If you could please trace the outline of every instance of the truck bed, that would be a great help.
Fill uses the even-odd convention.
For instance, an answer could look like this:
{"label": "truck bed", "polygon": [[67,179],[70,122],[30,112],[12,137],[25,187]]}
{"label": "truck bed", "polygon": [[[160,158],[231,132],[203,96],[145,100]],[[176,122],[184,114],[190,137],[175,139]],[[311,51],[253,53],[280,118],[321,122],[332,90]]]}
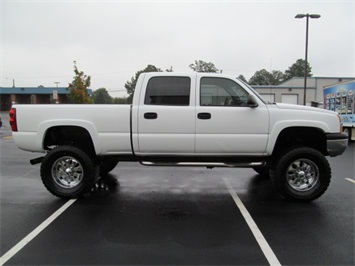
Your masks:
{"label": "truck bed", "polygon": [[43,137],[48,129],[52,127],[60,126],[64,120],[66,126],[79,126],[85,128],[91,136],[96,147],[95,148],[97,154],[131,154],[130,137],[130,105],[15,105],[18,119],[17,123],[19,131],[13,133],[14,140],[21,149],[26,150],[40,152],[44,152],[43,145]]}

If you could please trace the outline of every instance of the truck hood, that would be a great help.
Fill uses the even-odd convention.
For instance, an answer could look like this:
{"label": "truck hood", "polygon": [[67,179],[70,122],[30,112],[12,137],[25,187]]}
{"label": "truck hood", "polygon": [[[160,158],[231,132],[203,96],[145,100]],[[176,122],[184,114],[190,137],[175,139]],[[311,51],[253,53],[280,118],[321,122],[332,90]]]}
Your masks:
{"label": "truck hood", "polygon": [[304,111],[322,112],[323,113],[331,113],[336,114],[335,112],[319,108],[307,106],[291,104],[279,103],[275,103],[278,108],[281,109],[297,110]]}

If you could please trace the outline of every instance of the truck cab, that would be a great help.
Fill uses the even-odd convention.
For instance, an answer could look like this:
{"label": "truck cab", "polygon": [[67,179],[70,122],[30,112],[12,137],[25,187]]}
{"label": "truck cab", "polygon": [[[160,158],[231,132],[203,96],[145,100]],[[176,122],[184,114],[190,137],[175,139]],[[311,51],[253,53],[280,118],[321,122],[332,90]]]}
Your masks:
{"label": "truck cab", "polygon": [[241,155],[264,155],[268,138],[269,121],[267,108],[260,98],[255,97],[249,88],[243,86],[235,80],[213,74],[194,73],[186,76],[166,74],[145,73],[137,84],[135,95],[132,107],[132,130],[134,143],[133,147],[137,155],[196,155],[200,156]]}

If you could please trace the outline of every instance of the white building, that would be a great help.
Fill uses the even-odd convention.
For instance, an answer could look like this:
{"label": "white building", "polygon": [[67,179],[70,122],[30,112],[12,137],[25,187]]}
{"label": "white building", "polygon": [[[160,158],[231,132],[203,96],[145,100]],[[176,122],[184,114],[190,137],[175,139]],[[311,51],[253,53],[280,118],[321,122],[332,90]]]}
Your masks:
{"label": "white building", "polygon": [[[295,77],[277,85],[267,85],[269,86],[261,85],[252,85],[252,87],[258,91],[266,101],[275,102],[289,103],[303,105],[304,93],[304,77]],[[318,103],[323,102],[323,89],[325,86],[329,86],[348,81],[354,80],[354,77],[307,77],[306,102],[307,105],[312,105],[312,103]]]}

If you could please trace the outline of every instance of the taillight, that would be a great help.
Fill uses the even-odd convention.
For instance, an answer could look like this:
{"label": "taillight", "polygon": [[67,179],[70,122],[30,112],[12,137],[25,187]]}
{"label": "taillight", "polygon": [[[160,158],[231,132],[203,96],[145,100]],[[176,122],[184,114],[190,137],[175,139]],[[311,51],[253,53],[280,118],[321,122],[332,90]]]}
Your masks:
{"label": "taillight", "polygon": [[9,121],[10,125],[13,132],[17,132],[18,131],[17,124],[16,114],[16,110],[15,108],[11,108],[11,110],[9,112],[9,118],[10,116]]}

